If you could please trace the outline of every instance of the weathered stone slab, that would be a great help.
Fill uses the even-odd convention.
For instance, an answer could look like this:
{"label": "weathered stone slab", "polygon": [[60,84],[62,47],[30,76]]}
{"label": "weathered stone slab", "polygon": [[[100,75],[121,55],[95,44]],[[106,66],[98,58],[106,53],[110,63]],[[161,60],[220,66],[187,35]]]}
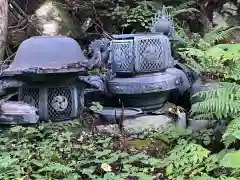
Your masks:
{"label": "weathered stone slab", "polygon": [[[125,119],[123,123],[124,129],[125,130],[128,132],[135,132],[137,133],[147,129],[161,129],[166,127],[169,123],[173,122],[173,119],[165,115],[145,115],[143,116],[142,116],[134,118]],[[99,125],[101,126],[97,126],[97,128],[99,131],[103,131],[111,133],[117,133],[119,132],[118,125],[109,125],[105,126],[103,125]]]}

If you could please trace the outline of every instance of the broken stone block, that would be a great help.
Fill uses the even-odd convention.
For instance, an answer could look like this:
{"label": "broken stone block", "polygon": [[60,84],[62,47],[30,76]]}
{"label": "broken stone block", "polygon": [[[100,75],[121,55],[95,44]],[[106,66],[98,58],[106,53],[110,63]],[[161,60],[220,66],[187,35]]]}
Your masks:
{"label": "broken stone block", "polygon": [[37,114],[37,108],[34,107],[26,103],[14,101],[5,101],[7,102],[3,102],[0,107],[1,112],[0,117],[0,124],[34,124],[38,122],[39,118],[39,117]]}

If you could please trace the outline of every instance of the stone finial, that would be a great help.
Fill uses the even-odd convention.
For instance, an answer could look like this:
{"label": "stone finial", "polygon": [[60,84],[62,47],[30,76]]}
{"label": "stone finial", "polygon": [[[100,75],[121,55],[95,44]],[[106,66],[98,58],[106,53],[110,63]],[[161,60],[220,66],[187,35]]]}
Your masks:
{"label": "stone finial", "polygon": [[168,12],[166,7],[164,6],[163,5],[162,9],[157,12],[152,20],[152,24],[150,28],[151,32],[154,33],[161,33],[168,36],[172,36],[174,35],[174,31],[173,20],[169,13]]}

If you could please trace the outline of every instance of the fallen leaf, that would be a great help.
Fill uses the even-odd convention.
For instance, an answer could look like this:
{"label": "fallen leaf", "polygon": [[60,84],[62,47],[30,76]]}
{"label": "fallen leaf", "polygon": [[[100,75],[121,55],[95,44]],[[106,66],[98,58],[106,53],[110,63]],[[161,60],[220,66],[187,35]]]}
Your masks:
{"label": "fallen leaf", "polygon": [[102,169],[106,172],[111,172],[112,170],[111,166],[105,163],[104,163],[102,164],[101,165],[101,169]]}

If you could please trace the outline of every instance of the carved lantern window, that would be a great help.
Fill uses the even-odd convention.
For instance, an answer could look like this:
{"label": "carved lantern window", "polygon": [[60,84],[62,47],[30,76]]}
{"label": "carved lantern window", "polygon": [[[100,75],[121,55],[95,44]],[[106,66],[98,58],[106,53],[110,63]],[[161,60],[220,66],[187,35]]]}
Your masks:
{"label": "carved lantern window", "polygon": [[112,68],[114,72],[118,73],[122,73],[127,72],[132,73],[136,72],[137,73],[156,72],[165,70],[169,67],[173,67],[173,60],[171,56],[171,50],[170,43],[168,37],[160,34],[144,34],[140,35],[136,34],[137,35],[114,36],[117,37],[123,37],[118,39],[112,40],[111,44],[111,48],[110,59],[112,62]]}
{"label": "carved lantern window", "polygon": [[84,86],[80,84],[81,85],[74,85],[52,86],[25,86],[20,88],[19,93],[19,100],[27,103],[39,109],[39,115],[40,119],[45,120],[66,120],[75,118],[79,117],[82,110],[84,106],[84,92],[83,90]]}

